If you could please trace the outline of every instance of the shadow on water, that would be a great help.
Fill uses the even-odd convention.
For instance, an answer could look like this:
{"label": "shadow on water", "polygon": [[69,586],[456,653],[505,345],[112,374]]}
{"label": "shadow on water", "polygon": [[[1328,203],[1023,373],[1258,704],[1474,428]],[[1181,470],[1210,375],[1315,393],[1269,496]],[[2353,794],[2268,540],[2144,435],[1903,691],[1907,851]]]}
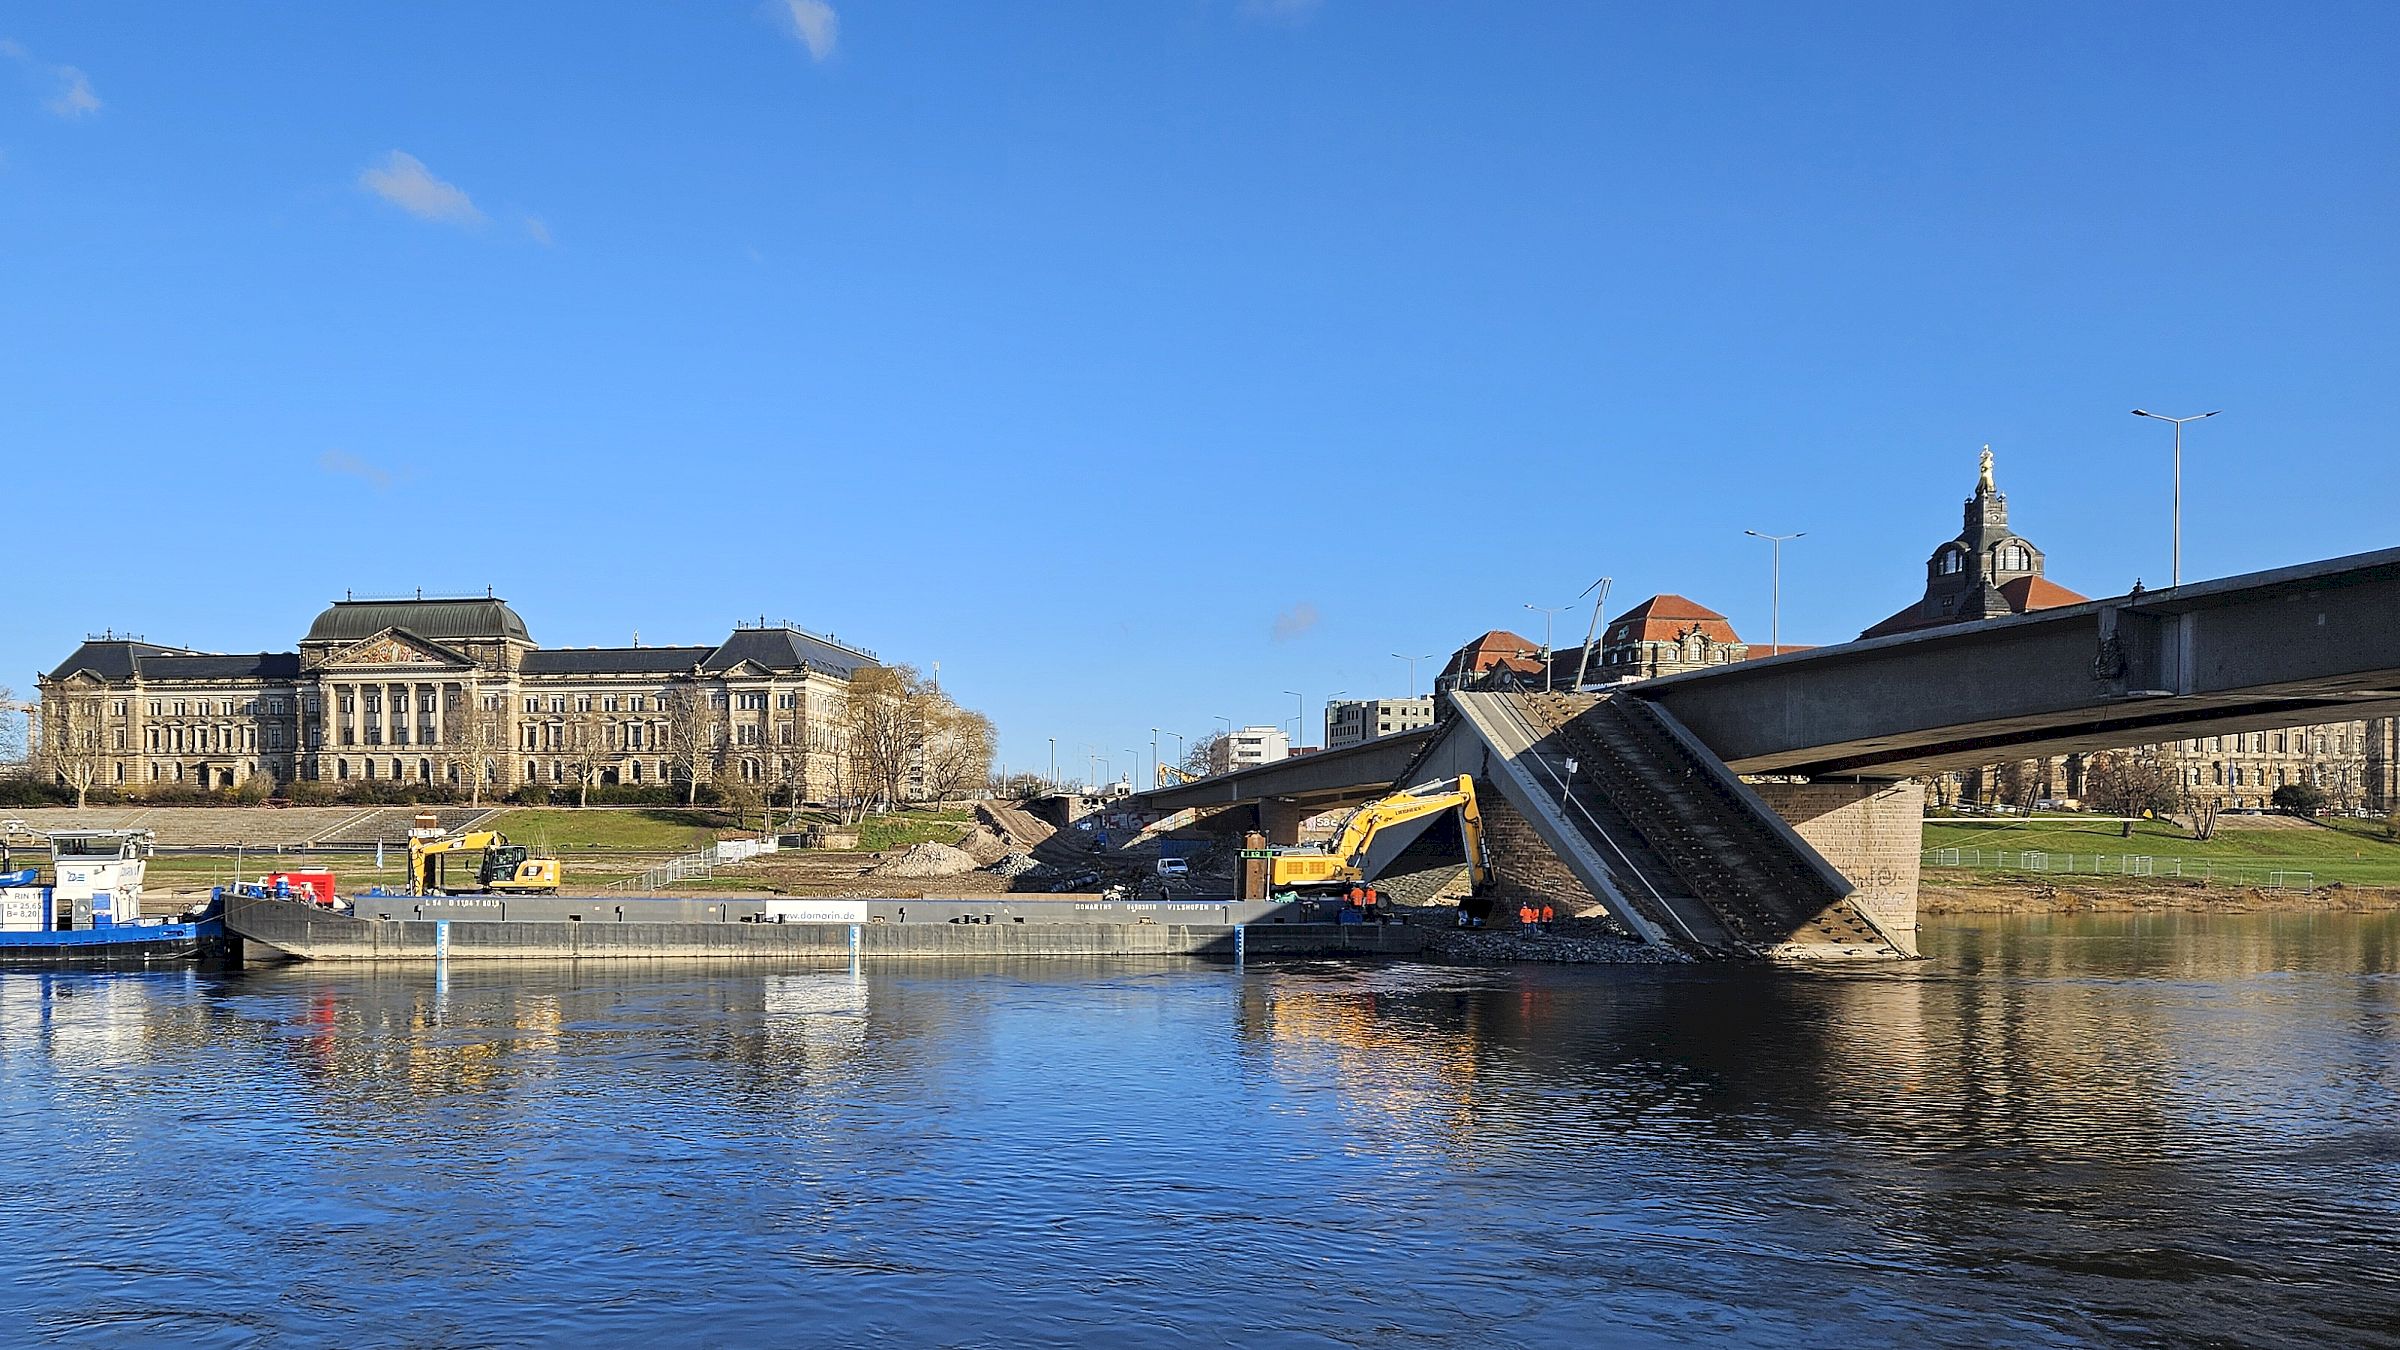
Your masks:
{"label": "shadow on water", "polygon": [[1785,1344],[2053,1342],[2132,1339],[2389,1343],[2400,1320],[2400,989],[2393,918],[2022,919],[1951,924],[1928,933],[1922,964],[1801,970],[1097,961],[759,968],[629,963],[0,978],[0,1127],[86,1165],[0,1201],[0,1223],[31,1256],[0,1305],[46,1335],[103,1342],[144,1334],[188,1341],[748,1340],[883,1335],[921,1341],[1392,1340],[1430,1344],[1728,1341]]}

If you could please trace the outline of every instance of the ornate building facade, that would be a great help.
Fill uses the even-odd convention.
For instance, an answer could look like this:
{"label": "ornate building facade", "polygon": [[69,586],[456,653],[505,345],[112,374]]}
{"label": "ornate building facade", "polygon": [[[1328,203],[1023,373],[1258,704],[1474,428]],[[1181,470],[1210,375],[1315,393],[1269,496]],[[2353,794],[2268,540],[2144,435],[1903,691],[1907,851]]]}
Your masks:
{"label": "ornate building facade", "polygon": [[[2231,810],[2269,810],[2275,788],[2297,782],[2321,788],[2333,809],[2400,810],[2400,795],[2395,795],[2394,724],[2388,719],[2190,738],[2135,752],[2157,754],[2186,806],[2208,803]],[[2009,521],[2006,496],[1997,489],[1987,446],[1975,492],[1966,500],[1961,534],[1937,546],[1926,564],[1926,589],[1921,599],[1861,633],[1861,638],[1875,638],[1949,624],[1996,618],[2086,601],[2045,577],[2046,555],[2014,531]],[[2016,774],[1984,769],[1934,780],[1931,797],[1938,802],[1999,801],[2013,794],[2036,801],[2079,799],[2085,792],[2083,755],[2026,762]]]}
{"label": "ornate building facade", "polygon": [[506,602],[489,597],[340,601],[319,614],[293,652],[234,655],[204,653],[108,635],[90,639],[40,680],[44,760],[56,764],[55,745],[73,745],[92,788],[137,794],[163,785],[231,790],[256,782],[402,782],[464,789],[480,778],[487,793],[525,784],[673,784],[725,775],[821,801],[835,789],[841,727],[851,676],[876,663],[873,654],[788,625],[740,626],[715,646],[541,648]]}

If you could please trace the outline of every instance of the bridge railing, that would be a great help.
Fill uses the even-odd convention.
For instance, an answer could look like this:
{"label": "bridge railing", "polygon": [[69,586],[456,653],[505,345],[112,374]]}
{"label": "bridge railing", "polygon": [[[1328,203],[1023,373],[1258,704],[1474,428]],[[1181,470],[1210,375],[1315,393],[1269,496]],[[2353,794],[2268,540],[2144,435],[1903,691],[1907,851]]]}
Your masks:
{"label": "bridge railing", "polygon": [[1956,847],[1927,849],[1921,857],[1925,867],[1978,869],[2036,874],[2176,878],[2236,888],[2252,888],[2275,892],[2312,892],[2317,888],[2313,871],[2285,868],[2230,865],[2214,861],[2147,855],[2057,852]]}

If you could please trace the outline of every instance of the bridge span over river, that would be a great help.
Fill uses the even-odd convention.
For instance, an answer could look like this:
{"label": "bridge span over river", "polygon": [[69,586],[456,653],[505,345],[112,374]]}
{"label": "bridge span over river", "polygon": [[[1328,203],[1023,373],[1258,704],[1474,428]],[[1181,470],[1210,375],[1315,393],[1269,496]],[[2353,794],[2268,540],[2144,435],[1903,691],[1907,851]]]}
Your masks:
{"label": "bridge span over river", "polygon": [[1395,785],[1461,771],[1486,782],[1493,861],[1503,889],[1566,899],[1583,912],[1604,912],[1641,939],[1703,955],[1866,956],[1913,954],[1923,776],[2010,759],[2125,747],[2185,737],[2400,714],[2400,548],[1807,651],[1582,694],[1503,689],[1450,694],[1444,720],[1430,730],[1137,795],[1136,803],[1159,811],[1247,812],[1277,842],[1293,842],[1301,817],[1370,800]]}

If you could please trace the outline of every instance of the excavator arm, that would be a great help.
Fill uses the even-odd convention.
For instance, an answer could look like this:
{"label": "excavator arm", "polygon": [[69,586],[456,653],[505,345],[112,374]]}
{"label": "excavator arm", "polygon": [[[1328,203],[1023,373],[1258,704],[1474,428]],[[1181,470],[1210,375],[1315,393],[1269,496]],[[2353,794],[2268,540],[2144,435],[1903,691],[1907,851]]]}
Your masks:
{"label": "excavator arm", "polygon": [[1488,878],[1482,825],[1471,776],[1461,775],[1454,779],[1436,780],[1371,802],[1354,813],[1324,850],[1278,852],[1273,859],[1273,881],[1278,887],[1342,885],[1363,880],[1377,839],[1390,830],[1453,810],[1458,812],[1472,884],[1480,888]]}

